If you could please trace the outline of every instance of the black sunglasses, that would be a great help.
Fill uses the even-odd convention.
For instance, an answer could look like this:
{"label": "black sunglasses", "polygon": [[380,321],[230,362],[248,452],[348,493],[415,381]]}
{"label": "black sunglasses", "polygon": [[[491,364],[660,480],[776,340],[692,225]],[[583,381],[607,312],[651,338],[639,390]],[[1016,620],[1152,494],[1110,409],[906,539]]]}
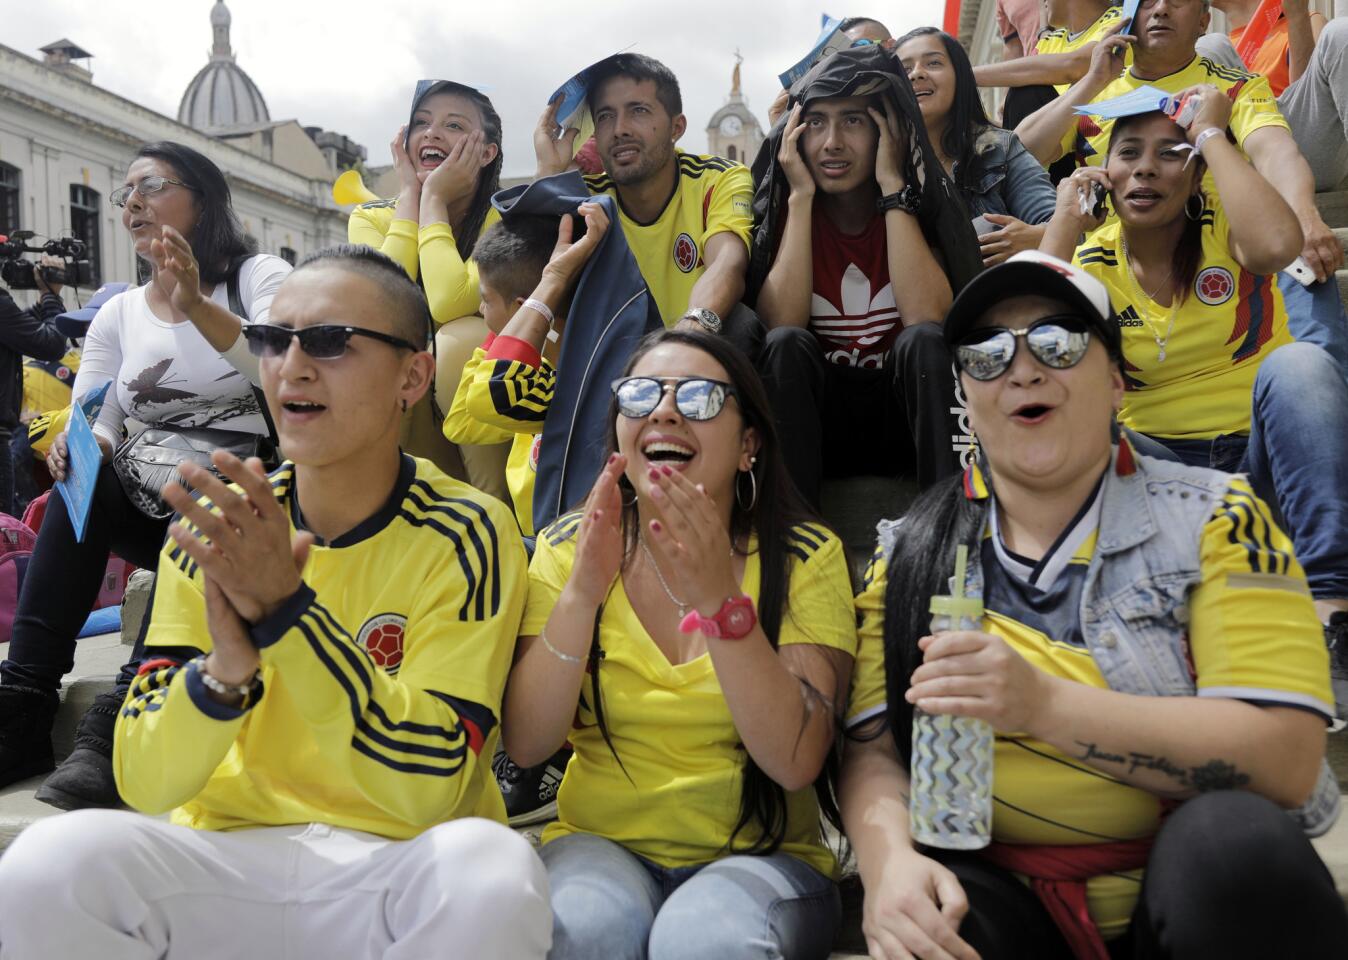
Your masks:
{"label": "black sunglasses", "polygon": [[297,338],[304,353],[315,359],[333,359],[342,357],[352,336],[361,336],[415,352],[423,349],[402,338],[380,332],[358,327],[333,324],[323,324],[300,328],[294,328],[271,324],[247,324],[242,329],[252,355],[259,357],[279,357],[288,351],[292,339]]}
{"label": "black sunglasses", "polygon": [[1002,376],[1013,362],[1019,338],[1023,337],[1033,357],[1044,365],[1056,369],[1068,369],[1079,363],[1087,351],[1091,337],[1087,324],[1079,317],[1068,315],[1056,315],[1043,318],[1022,329],[1011,329],[1003,327],[986,327],[973,330],[964,336],[956,346],[955,355],[959,368],[975,380],[990,381]]}
{"label": "black sunglasses", "polygon": [[666,391],[673,390],[676,408],[684,418],[695,421],[705,421],[716,417],[723,408],[727,397],[737,395],[736,389],[730,384],[708,378],[694,377],[673,378],[630,377],[613,381],[612,386],[619,411],[623,416],[634,419],[647,417],[658,407]]}

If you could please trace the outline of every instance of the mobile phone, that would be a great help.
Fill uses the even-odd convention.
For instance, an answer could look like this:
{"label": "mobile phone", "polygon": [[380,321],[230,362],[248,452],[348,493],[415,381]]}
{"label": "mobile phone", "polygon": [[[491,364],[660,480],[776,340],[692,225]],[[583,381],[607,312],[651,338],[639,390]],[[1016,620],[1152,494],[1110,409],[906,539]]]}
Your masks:
{"label": "mobile phone", "polygon": [[980,215],[973,218],[972,222],[976,235],[980,236],[997,231],[998,227],[986,219],[986,217]]}
{"label": "mobile phone", "polygon": [[1314,273],[1306,263],[1302,257],[1298,256],[1284,271],[1304,286],[1309,286],[1316,282],[1316,278]]}

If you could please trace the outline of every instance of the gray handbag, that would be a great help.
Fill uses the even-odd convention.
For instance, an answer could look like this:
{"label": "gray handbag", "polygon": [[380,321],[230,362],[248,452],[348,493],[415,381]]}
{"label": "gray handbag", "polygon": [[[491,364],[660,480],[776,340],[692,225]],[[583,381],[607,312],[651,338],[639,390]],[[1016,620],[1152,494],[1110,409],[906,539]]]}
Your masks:
{"label": "gray handbag", "polygon": [[161,489],[172,480],[183,484],[177,465],[186,462],[195,463],[219,475],[211,463],[211,454],[216,450],[226,450],[243,460],[256,456],[271,465],[275,455],[268,438],[254,433],[209,428],[167,429],[151,425],[124,441],[114,455],[112,465],[129,500],[146,516],[158,519],[168,518],[174,511],[160,496]]}

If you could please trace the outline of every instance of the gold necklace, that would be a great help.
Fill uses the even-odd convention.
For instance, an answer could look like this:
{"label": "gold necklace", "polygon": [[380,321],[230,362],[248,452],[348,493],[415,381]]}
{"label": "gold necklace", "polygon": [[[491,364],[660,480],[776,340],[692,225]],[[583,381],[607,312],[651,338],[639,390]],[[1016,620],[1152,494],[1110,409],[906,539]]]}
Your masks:
{"label": "gold necklace", "polygon": [[[1167,354],[1166,348],[1173,331],[1181,300],[1178,290],[1172,292],[1172,303],[1169,310],[1169,317],[1164,336],[1157,335],[1156,328],[1148,315],[1144,320],[1158,348],[1157,363],[1165,362]],[[1128,243],[1121,233],[1121,244],[1124,261],[1123,266],[1131,285],[1136,293],[1154,303],[1155,297],[1174,277],[1175,265],[1163,282],[1156,288],[1155,293],[1148,295],[1142,288],[1133,271]]]}

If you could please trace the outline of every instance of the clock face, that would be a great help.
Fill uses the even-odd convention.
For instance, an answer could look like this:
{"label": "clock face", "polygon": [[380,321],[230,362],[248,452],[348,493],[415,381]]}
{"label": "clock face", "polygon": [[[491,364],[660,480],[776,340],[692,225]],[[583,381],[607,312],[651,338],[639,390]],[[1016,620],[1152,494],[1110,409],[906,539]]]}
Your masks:
{"label": "clock face", "polygon": [[742,122],[736,115],[728,115],[722,121],[720,125],[720,129],[723,134],[727,136],[736,136],[742,131]]}

